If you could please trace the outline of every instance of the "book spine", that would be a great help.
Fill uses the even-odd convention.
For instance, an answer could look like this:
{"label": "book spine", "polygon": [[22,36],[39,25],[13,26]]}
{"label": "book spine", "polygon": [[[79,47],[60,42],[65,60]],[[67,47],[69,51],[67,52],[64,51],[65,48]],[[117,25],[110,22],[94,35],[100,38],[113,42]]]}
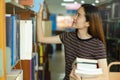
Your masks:
{"label": "book spine", "polygon": [[20,20],[20,59],[25,60],[31,60],[32,58],[32,20]]}
{"label": "book spine", "polygon": [[76,62],[80,62],[89,63],[97,63],[97,60],[90,59],[80,58],[76,58]]}
{"label": "book spine", "polygon": [[3,68],[3,54],[2,56],[3,52],[2,54],[2,49],[0,49],[0,77],[2,77],[4,73]]}
{"label": "book spine", "polygon": [[92,69],[96,69],[97,67],[97,65],[95,64],[86,64],[78,63],[76,64],[77,68],[77,69],[82,68]]}
{"label": "book spine", "polygon": [[14,15],[10,16],[12,17],[12,65],[13,67],[16,63],[16,16]]}

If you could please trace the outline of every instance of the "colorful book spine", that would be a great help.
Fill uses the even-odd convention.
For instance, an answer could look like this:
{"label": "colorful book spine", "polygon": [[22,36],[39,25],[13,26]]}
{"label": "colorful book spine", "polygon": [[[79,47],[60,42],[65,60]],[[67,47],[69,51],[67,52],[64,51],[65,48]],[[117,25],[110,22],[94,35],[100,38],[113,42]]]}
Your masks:
{"label": "colorful book spine", "polygon": [[40,49],[39,54],[39,60],[41,66],[43,63],[43,56],[44,58],[43,53],[43,46],[41,45],[39,45],[39,51]]}
{"label": "colorful book spine", "polygon": [[8,16],[7,14],[6,19],[6,46],[11,48],[11,57],[12,61],[11,59],[11,64],[13,67],[16,63],[16,48],[17,50],[16,45],[16,22],[17,24],[16,19],[16,15],[10,15]]}
{"label": "colorful book spine", "polygon": [[3,52],[2,54],[2,49],[0,49],[0,77],[2,77],[4,73],[4,72],[3,69],[4,71],[3,66],[3,54],[2,56]]}
{"label": "colorful book spine", "polygon": [[12,60],[12,65],[14,66],[16,63],[16,16],[14,15],[10,16],[12,17],[12,56],[11,54]]}

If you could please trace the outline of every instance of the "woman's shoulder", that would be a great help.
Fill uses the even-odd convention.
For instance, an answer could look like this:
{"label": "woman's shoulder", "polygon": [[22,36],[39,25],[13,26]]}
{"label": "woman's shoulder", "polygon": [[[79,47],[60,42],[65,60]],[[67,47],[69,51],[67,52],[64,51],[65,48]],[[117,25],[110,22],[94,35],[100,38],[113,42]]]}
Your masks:
{"label": "woman's shoulder", "polygon": [[93,40],[96,42],[103,42],[99,39],[94,37],[92,37],[92,41]]}
{"label": "woman's shoulder", "polygon": [[104,46],[104,44],[101,40],[97,38],[93,38],[93,40],[96,44],[100,46]]}

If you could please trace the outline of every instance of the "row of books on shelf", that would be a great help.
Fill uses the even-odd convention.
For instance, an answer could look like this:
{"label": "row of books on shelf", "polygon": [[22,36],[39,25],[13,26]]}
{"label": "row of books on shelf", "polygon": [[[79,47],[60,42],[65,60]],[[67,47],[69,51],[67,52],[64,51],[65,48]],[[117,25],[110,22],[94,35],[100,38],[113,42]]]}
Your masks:
{"label": "row of books on shelf", "polygon": [[95,77],[102,74],[102,68],[100,68],[96,65],[98,64],[97,61],[97,60],[90,59],[80,58],[77,57],[75,61],[74,62],[75,66],[76,65],[75,73],[80,74],[81,77]]}
{"label": "row of books on shelf", "polygon": [[[39,45],[39,48],[40,52],[36,54],[38,54],[38,59],[33,59],[33,54],[34,54],[32,50],[32,47],[35,43],[36,45],[36,20],[35,18],[28,20],[21,20],[19,16],[17,15],[11,15],[7,14],[6,17],[6,47],[7,45],[6,50],[6,60],[7,58],[6,66],[7,64],[6,69],[7,73],[9,74],[14,66],[20,61],[23,60],[30,60],[30,65],[27,66],[31,66],[32,69],[30,69],[32,75],[31,76],[31,80],[35,80],[33,79],[36,78],[34,73],[37,71],[35,70],[39,70],[39,75],[43,75],[42,76],[38,77],[42,79],[44,75],[44,72],[42,68],[40,71],[38,66],[35,66],[35,64],[39,65],[39,66],[43,67],[43,64],[45,60],[44,53],[44,47],[41,45]],[[43,21],[42,23],[45,35],[47,36],[51,35],[51,21]],[[3,74],[3,70],[2,73],[0,74]],[[34,51],[37,52],[37,50]],[[1,71],[3,69],[2,67]],[[22,70],[22,65],[21,68]]]}
{"label": "row of books on shelf", "polygon": [[[33,53],[32,48],[35,43],[36,45],[36,18],[32,18],[29,20],[21,20],[19,15],[16,15],[6,14],[6,47],[10,49],[7,49],[7,51],[9,54],[8,53],[8,58],[12,59],[11,60],[9,60],[9,64],[10,62],[12,67],[13,66],[18,62],[16,61],[23,60],[31,60],[32,58],[32,51]],[[52,25],[51,21],[43,21],[42,24],[44,28],[43,27],[44,31],[43,29],[45,35],[47,36],[51,35],[52,31],[51,29],[52,29],[51,25]],[[42,47],[41,45],[40,57],[40,61],[38,62],[43,63],[43,54],[44,56],[43,52]],[[36,50],[35,50],[36,52],[38,51]]]}
{"label": "row of books on shelf", "polygon": [[6,3],[12,2],[18,4],[22,5],[31,10],[37,13],[38,12],[40,8],[40,4],[44,4],[44,0],[6,0]]}
{"label": "row of books on shelf", "polygon": [[[8,47],[5,49],[7,50],[6,53],[7,53],[6,55],[7,59],[6,57],[7,61],[6,59],[7,62],[6,62],[7,80],[14,80],[12,79],[17,80],[27,80],[25,79],[29,80],[27,79],[32,80],[38,80],[35,78],[39,78],[41,80],[45,78],[45,76],[49,76],[49,77],[51,76],[47,74],[51,74],[50,73],[48,69],[48,61],[45,61],[45,59],[42,59],[46,57],[43,55],[42,48],[40,48],[40,52],[38,53],[36,52],[32,53],[32,59],[30,60],[22,60],[18,61],[19,65],[18,63],[14,68],[10,66],[10,60],[11,62],[10,55],[10,48]],[[0,72],[3,68],[0,67]],[[0,73],[0,74],[4,74],[2,73]],[[1,54],[1,49],[0,52]],[[48,60],[47,58],[46,60]],[[38,75],[40,76],[37,76]]]}
{"label": "row of books on shelf", "polygon": [[30,75],[26,77],[31,77],[28,79],[33,80],[37,80],[37,76],[35,75],[38,73],[36,73],[38,70],[38,53],[33,53],[32,56],[32,60],[31,58],[30,63],[31,64],[27,65],[27,68],[31,69],[27,72],[26,72],[24,67],[23,69],[24,65],[23,67],[24,64],[22,65],[20,61],[20,65],[21,65],[19,69],[16,68],[12,69],[8,72],[7,73],[7,80],[25,80],[26,79],[24,74],[26,74],[26,73]]}
{"label": "row of books on shelf", "polygon": [[35,20],[20,20],[18,16],[16,15],[6,15],[6,46],[10,48],[11,54],[11,65],[14,66],[19,59],[24,59],[22,60],[26,59],[30,60],[32,57],[32,46],[33,40],[32,42],[33,36],[33,28],[35,28],[35,26],[31,23]]}

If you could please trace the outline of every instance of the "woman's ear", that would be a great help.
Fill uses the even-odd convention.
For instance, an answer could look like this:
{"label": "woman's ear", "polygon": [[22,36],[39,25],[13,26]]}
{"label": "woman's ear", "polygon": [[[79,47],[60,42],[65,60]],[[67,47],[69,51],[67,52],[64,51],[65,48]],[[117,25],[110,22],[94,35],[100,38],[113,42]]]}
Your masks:
{"label": "woman's ear", "polygon": [[87,28],[88,27],[90,26],[89,21],[86,22],[86,23]]}

